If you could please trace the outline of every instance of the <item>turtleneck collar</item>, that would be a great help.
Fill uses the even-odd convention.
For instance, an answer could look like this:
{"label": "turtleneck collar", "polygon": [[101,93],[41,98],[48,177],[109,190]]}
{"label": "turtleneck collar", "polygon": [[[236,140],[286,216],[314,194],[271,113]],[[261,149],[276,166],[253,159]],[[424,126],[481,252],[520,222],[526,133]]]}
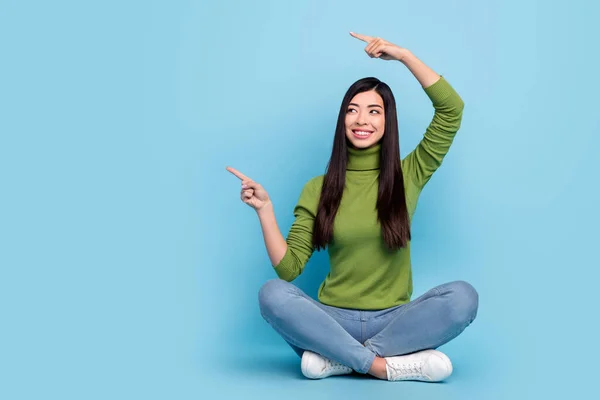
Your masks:
{"label": "turtleneck collar", "polygon": [[347,148],[348,160],[346,170],[358,171],[373,170],[380,168],[380,158],[381,142],[379,142],[374,145],[365,149],[358,149],[348,146]]}

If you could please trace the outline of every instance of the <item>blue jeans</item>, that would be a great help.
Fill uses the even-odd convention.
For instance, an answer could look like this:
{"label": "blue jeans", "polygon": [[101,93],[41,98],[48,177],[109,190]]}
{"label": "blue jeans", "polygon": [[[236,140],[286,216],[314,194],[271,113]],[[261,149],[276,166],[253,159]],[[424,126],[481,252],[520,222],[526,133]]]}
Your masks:
{"label": "blue jeans", "polygon": [[478,306],[478,293],[471,285],[463,281],[450,282],[431,289],[421,296],[408,303],[382,310],[368,311],[339,308],[323,304],[311,298],[293,284],[280,279],[273,279],[266,282],[259,290],[259,305],[262,316],[294,350],[300,357],[304,350],[309,350],[350,367],[357,372],[365,374],[370,368],[376,356],[383,357],[407,354],[426,349],[434,349],[446,343],[460,334],[476,317]]}

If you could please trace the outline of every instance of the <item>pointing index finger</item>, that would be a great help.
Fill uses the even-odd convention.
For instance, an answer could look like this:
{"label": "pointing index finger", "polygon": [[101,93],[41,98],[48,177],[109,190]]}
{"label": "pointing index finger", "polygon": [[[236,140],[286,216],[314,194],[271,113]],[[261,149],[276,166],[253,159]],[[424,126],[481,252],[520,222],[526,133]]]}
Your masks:
{"label": "pointing index finger", "polygon": [[240,172],[235,169],[231,167],[226,167],[226,169],[241,180],[252,180]]}
{"label": "pointing index finger", "polygon": [[358,39],[368,43],[369,42],[373,40],[374,38],[370,36],[359,34],[352,32],[350,32],[350,35]]}

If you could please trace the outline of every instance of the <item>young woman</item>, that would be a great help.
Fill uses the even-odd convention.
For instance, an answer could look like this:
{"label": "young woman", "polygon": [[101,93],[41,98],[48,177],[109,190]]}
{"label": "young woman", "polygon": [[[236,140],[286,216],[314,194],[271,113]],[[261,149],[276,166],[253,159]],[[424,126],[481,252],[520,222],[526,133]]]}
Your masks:
{"label": "young woman", "polygon": [[[399,61],[411,71],[433,104],[434,116],[418,146],[401,161],[395,99],[388,85],[373,77],[358,80],[348,90],[343,99],[337,123],[332,152],[326,174],[312,178],[304,186],[294,211],[295,219],[286,240],[280,233],[269,196],[261,185],[231,167],[226,168],[242,180],[241,200],[256,210],[260,221],[268,254],[279,279],[267,281],[259,290],[259,303],[262,316],[301,357],[301,370],[306,377],[314,379],[355,372],[393,381],[401,380],[441,381],[452,373],[452,364],[447,356],[435,349],[459,335],[477,316],[478,294],[470,284],[460,281],[443,284],[410,301],[413,289],[410,257],[411,221],[422,189],[442,162],[460,126],[464,102],[448,82],[407,50],[384,40],[350,32],[352,36],[367,43],[365,50],[370,57]],[[314,250],[328,247],[330,271],[319,289],[317,302],[290,282],[300,274]]]}

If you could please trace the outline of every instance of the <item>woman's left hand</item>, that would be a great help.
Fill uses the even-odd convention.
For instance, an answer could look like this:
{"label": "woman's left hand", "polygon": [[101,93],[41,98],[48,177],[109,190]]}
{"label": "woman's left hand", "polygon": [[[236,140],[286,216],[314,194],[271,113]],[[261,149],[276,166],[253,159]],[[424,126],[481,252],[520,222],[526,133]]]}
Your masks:
{"label": "woman's left hand", "polygon": [[365,51],[370,57],[379,58],[386,60],[394,60],[401,61],[408,51],[407,49],[400,47],[381,38],[368,36],[354,33],[350,31],[350,35],[369,44],[365,47]]}

